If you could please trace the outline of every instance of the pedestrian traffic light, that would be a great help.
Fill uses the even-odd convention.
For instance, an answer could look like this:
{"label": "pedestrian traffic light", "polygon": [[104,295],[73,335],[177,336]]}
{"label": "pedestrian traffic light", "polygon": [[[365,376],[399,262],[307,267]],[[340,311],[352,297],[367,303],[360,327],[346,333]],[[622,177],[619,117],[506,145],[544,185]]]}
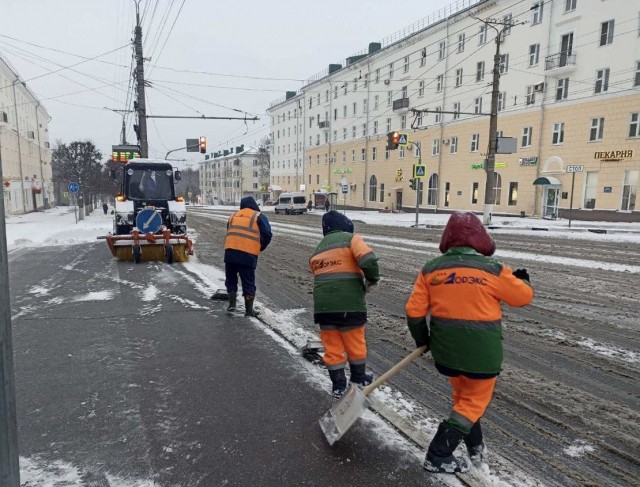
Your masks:
{"label": "pedestrian traffic light", "polygon": [[416,190],[417,184],[416,185],[417,180],[415,178],[411,178],[409,181],[410,183],[410,187],[412,190]]}
{"label": "pedestrian traffic light", "polygon": [[392,131],[387,134],[388,139],[387,148],[389,150],[393,150],[397,149],[399,144],[400,138],[400,132],[396,131]]}
{"label": "pedestrian traffic light", "polygon": [[206,137],[202,136],[199,139],[199,145],[200,153],[205,154],[207,151]]}

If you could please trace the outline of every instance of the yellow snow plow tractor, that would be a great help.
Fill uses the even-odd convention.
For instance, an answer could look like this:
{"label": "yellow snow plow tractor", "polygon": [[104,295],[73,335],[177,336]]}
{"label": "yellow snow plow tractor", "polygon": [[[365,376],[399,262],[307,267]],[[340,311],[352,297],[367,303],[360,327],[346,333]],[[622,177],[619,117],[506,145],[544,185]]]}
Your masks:
{"label": "yellow snow plow tractor", "polygon": [[[119,259],[139,263],[143,261],[164,261],[168,263],[188,261],[188,255],[193,255],[193,243],[187,234],[185,201],[182,197],[176,196],[174,180],[181,180],[180,171],[174,170],[171,164],[163,160],[135,159],[126,164],[123,169],[122,189],[116,198],[114,216],[114,230],[105,237],[113,256]],[[115,172],[111,172],[112,178],[116,177]]]}

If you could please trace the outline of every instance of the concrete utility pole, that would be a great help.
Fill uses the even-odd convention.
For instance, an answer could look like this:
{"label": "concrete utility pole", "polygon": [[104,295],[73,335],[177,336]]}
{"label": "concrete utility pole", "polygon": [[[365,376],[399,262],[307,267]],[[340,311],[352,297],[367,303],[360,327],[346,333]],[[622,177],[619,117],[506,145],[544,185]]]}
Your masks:
{"label": "concrete utility pole", "polygon": [[496,49],[494,56],[491,105],[489,132],[489,141],[488,152],[485,164],[486,177],[484,207],[483,208],[483,223],[486,225],[491,224],[491,217],[495,200],[495,158],[497,147],[497,126],[498,118],[497,114],[498,110],[500,74],[500,45],[506,32],[516,25],[521,25],[525,22],[515,22],[509,19],[501,20],[491,19],[479,20],[494,29],[496,33],[495,43]]}
{"label": "concrete utility pole", "polygon": [[[0,198],[0,485],[10,487],[20,487],[18,447],[13,359],[9,286],[8,262],[5,217],[4,198]],[[2,179],[1,137],[0,139],[0,182]],[[2,130],[2,126],[0,126],[0,137]]]}
{"label": "concrete utility pole", "polygon": [[139,5],[139,1],[136,1],[136,8],[135,46],[136,68],[137,94],[137,106],[139,133],[139,139],[141,158],[148,158],[147,122],[145,92],[144,67],[144,63],[142,41],[142,29],[140,24]]}

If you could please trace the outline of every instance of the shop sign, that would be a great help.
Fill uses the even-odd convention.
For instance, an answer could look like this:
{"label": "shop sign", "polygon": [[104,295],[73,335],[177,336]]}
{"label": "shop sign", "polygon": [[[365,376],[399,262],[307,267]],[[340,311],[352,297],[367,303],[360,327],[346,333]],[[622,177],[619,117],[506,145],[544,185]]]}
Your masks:
{"label": "shop sign", "polygon": [[598,151],[594,153],[594,159],[600,160],[602,162],[620,162],[633,157],[633,150],[618,150],[616,151]]}
{"label": "shop sign", "polygon": [[[484,163],[474,163],[476,164],[471,164],[471,169],[484,169]],[[505,168],[507,167],[507,163],[505,162],[495,162],[494,167],[495,168]]]}
{"label": "shop sign", "polygon": [[352,173],[352,170],[349,168],[341,169],[337,168],[333,170],[334,175],[335,174],[343,174]]}
{"label": "shop sign", "polygon": [[519,162],[520,166],[536,166],[538,162],[538,157],[536,156],[532,156],[530,157],[524,157],[519,159]]}

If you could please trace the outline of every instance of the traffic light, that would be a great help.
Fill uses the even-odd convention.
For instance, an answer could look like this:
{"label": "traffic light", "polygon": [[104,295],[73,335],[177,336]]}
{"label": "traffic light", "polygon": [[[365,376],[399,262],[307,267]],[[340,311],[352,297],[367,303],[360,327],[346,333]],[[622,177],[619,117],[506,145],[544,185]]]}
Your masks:
{"label": "traffic light", "polygon": [[205,154],[207,151],[206,137],[202,136],[199,139],[199,145],[200,153]]}
{"label": "traffic light", "polygon": [[412,178],[408,181],[410,182],[410,187],[412,190],[416,190],[417,184],[417,180],[418,179]]}
{"label": "traffic light", "polygon": [[397,131],[392,131],[387,134],[388,140],[387,145],[387,149],[390,150],[394,150],[398,148],[400,137],[400,133]]}

